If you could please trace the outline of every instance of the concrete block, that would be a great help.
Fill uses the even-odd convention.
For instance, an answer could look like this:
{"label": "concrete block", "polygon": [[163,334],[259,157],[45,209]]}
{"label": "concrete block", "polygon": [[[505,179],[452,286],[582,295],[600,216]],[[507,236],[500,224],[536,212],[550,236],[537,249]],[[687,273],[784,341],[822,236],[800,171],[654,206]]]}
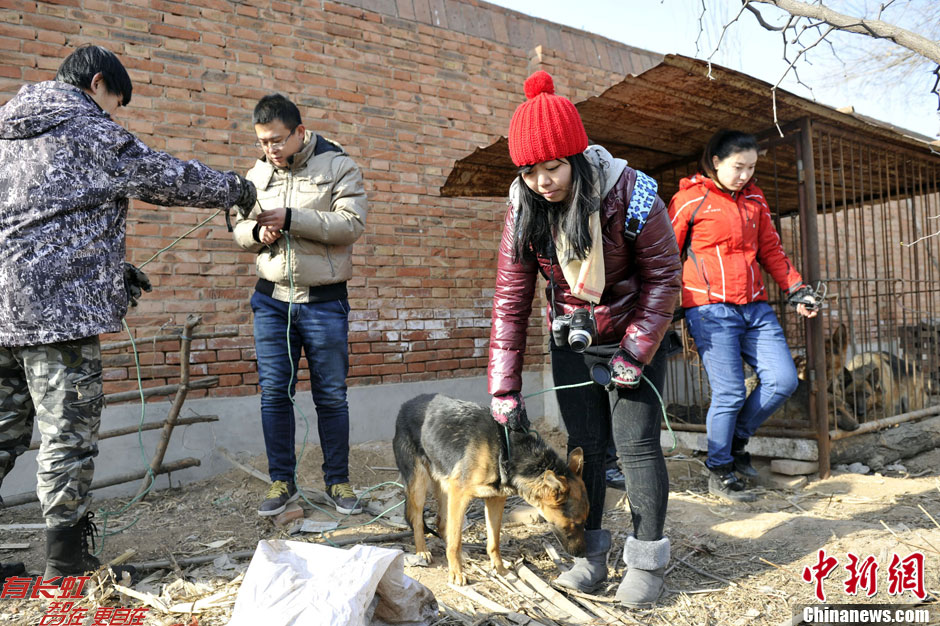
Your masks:
{"label": "concrete block", "polygon": [[796,489],[802,486],[808,482],[806,476],[788,476],[767,471],[759,471],[758,476],[752,480],[757,484],[768,489]]}
{"label": "concrete block", "polygon": [[818,462],[812,461],[802,461],[790,459],[775,459],[771,461],[771,471],[778,474],[783,474],[793,476],[808,475],[818,472]]}
{"label": "concrete block", "polygon": [[[808,440],[773,437],[755,436],[750,439],[746,450],[754,457],[780,457],[812,461],[818,460],[818,449],[816,440]],[[676,430],[675,435],[679,446],[693,450],[707,451],[707,435],[703,432],[680,431]],[[673,445],[673,437],[667,430],[661,430],[661,446],[668,451]]]}

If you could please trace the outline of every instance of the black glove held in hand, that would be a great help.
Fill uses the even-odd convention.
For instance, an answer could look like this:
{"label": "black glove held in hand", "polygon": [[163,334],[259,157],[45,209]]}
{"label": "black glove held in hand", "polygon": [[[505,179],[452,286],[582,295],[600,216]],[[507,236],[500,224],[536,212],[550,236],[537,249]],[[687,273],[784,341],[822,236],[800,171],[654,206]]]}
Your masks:
{"label": "black glove held in hand", "polygon": [[526,412],[523,399],[519,392],[511,392],[501,395],[493,396],[491,403],[491,413],[495,421],[499,424],[505,426],[514,431],[527,432],[530,425]]}
{"label": "black glove held in hand", "polygon": [[152,292],[152,286],[146,274],[141,270],[129,263],[125,262],[123,275],[125,291],[129,301],[130,306],[136,307],[143,291]]}
{"label": "black glove held in hand", "polygon": [[255,186],[252,182],[236,174],[241,186],[241,194],[236,204],[240,214],[243,219],[248,217],[256,203],[257,195]]}
{"label": "black glove held in hand", "polygon": [[789,304],[795,307],[802,303],[808,310],[817,310],[821,304],[821,299],[815,290],[810,285],[800,284],[790,290],[787,300]]}
{"label": "black glove held in hand", "polygon": [[616,388],[629,390],[636,389],[639,385],[641,380],[643,365],[637,362],[622,349],[618,349],[611,359],[609,365],[611,372],[611,382]]}

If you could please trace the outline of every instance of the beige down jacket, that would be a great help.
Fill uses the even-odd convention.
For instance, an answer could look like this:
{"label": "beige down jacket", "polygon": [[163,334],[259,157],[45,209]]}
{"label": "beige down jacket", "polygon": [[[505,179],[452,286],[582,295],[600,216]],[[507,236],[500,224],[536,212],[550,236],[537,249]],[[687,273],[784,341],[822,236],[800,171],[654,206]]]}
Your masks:
{"label": "beige down jacket", "polygon": [[[275,284],[273,298],[282,301],[290,301],[290,278],[288,264],[293,278],[293,302],[308,302],[310,297],[309,288],[345,282],[352,277],[352,246],[364,230],[368,206],[361,173],[357,166],[339,145],[307,131],[303,149],[295,155],[294,162],[286,169],[276,168],[265,160],[258,160],[245,177],[256,185],[258,203],[247,218],[238,217],[234,230],[235,242],[243,248],[257,253],[256,264],[259,276]],[[260,210],[290,207],[289,237],[283,236],[269,246],[262,245],[255,237],[256,219]],[[288,262],[288,238],[290,247],[290,258]]]}

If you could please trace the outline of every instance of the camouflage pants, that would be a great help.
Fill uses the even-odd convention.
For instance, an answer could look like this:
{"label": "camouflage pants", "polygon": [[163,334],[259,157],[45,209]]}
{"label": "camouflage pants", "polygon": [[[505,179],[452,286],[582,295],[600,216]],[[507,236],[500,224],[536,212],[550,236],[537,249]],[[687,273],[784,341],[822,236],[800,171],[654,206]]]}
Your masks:
{"label": "camouflage pants", "polygon": [[89,491],[93,475],[103,399],[100,345],[98,336],[43,345],[11,348],[0,347],[0,483],[13,467],[16,457],[28,450],[34,421],[38,421],[41,443],[37,459],[38,465],[37,490],[47,527],[71,526],[78,522],[90,506],[91,498]]}

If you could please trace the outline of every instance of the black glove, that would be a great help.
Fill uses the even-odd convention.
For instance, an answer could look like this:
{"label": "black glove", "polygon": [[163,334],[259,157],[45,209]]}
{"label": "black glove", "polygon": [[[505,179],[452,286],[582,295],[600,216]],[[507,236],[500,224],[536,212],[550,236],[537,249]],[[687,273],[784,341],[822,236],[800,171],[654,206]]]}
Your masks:
{"label": "black glove", "polygon": [[241,185],[241,193],[239,198],[236,203],[239,213],[243,219],[248,217],[256,203],[257,197],[257,193],[254,184],[250,181],[237,174],[236,175]]}
{"label": "black glove", "polygon": [[789,290],[787,300],[789,304],[795,307],[802,303],[808,310],[818,310],[821,304],[821,298],[811,286],[801,283]]}
{"label": "black glove", "polygon": [[505,394],[492,396],[491,405],[491,413],[495,421],[500,425],[507,426],[510,430],[522,432],[527,432],[530,425],[527,415],[523,399],[519,392],[514,391]]}
{"label": "black glove", "polygon": [[616,388],[631,390],[635,389],[639,386],[644,365],[636,361],[622,349],[618,349],[616,353],[611,358],[609,366],[611,371],[611,382]]}
{"label": "black glove", "polygon": [[125,262],[124,265],[124,275],[123,275],[125,291],[127,295],[130,306],[136,307],[143,291],[152,292],[152,286],[146,274],[141,270],[129,263]]}

